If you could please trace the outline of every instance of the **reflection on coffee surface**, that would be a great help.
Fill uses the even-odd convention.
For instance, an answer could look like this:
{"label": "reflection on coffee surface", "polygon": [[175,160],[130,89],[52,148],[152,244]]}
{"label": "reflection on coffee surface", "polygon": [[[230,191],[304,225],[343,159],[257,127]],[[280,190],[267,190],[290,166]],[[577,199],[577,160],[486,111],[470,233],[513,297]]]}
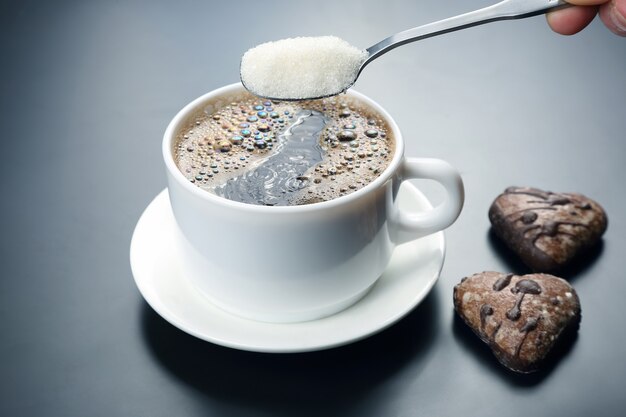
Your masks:
{"label": "reflection on coffee surface", "polygon": [[264,100],[245,92],[219,98],[200,109],[177,134],[173,151],[175,160],[181,172],[193,183],[202,189],[235,201],[261,205],[300,205],[330,200],[351,193],[369,184],[386,168],[393,157],[395,142],[388,124],[381,115],[365,103],[352,97],[344,96],[312,101],[282,102]]}

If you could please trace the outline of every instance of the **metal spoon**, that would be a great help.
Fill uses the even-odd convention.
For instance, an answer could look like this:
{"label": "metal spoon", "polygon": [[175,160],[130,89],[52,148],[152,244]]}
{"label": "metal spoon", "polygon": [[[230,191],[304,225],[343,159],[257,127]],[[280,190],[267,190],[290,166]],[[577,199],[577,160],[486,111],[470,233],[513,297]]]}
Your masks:
{"label": "metal spoon", "polygon": [[[368,56],[356,73],[355,77],[340,90],[324,96],[299,98],[281,97],[265,97],[276,100],[294,100],[319,99],[336,95],[344,92],[354,84],[362,71],[369,63],[395,48],[408,43],[439,35],[483,24],[501,20],[519,19],[546,13],[551,10],[569,6],[567,2],[560,0],[504,0],[494,5],[407,30],[393,35],[366,49]],[[263,97],[263,95],[249,89],[242,80],[242,84],[253,94]]]}

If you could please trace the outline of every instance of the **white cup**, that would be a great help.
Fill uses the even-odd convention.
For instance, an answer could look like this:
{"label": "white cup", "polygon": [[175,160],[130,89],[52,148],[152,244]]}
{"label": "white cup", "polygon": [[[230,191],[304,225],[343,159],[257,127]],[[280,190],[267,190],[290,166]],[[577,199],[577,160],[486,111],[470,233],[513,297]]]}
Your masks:
{"label": "white cup", "polygon": [[[261,206],[232,201],[203,190],[191,183],[179,170],[173,158],[173,150],[176,134],[196,111],[217,98],[244,90],[241,84],[233,84],[203,95],[187,105],[174,117],[165,131],[162,150],[167,172],[169,197],[180,234],[180,255],[184,273],[212,303],[233,314],[255,320],[273,322],[294,322],[318,319],[343,310],[363,297],[376,282],[388,265],[395,246],[442,230],[454,222],[460,213],[464,198],[463,184],[458,172],[443,160],[405,158],[402,134],[390,115],[376,103],[362,94],[349,90],[347,94],[367,103],[387,120],[396,142],[393,159],[380,176],[360,190],[328,201],[300,206]],[[446,199],[431,211],[419,213],[409,213],[399,210],[396,199],[401,181],[418,178],[434,180],[442,184],[446,192]]]}

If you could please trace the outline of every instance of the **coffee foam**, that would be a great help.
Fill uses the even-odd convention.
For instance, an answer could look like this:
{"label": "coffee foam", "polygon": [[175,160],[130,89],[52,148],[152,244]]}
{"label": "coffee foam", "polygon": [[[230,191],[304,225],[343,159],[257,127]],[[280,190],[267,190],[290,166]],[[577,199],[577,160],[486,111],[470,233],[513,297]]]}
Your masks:
{"label": "coffee foam", "polygon": [[[215,189],[262,164],[280,149],[282,141],[289,140],[285,133],[295,120],[294,116],[303,109],[322,112],[329,119],[318,140],[324,159],[294,180],[303,183],[301,188],[288,193],[283,204],[292,205],[306,204],[329,200],[352,193],[370,183],[384,171],[393,157],[395,140],[385,119],[368,105],[352,97],[346,96],[333,97],[321,100],[294,102],[280,102],[264,100],[245,92],[218,98],[206,104],[194,114],[177,134],[173,149],[176,164],[189,181],[204,190],[215,193]],[[254,204],[265,204],[262,200]]]}

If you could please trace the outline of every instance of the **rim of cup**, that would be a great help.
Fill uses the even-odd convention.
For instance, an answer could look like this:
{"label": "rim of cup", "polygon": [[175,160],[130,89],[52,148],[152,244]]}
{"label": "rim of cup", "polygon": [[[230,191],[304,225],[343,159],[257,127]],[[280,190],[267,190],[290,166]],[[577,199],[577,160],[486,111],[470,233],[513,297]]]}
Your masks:
{"label": "rim of cup", "polygon": [[403,158],[404,146],[400,130],[393,118],[377,103],[368,97],[352,89],[348,90],[346,94],[356,98],[370,106],[377,112],[382,115],[389,125],[395,138],[395,148],[393,157],[386,169],[374,180],[362,188],[349,194],[337,197],[324,201],[302,205],[284,206],[268,206],[245,203],[227,199],[200,188],[190,182],[179,169],[174,160],[173,151],[173,143],[176,138],[176,134],[190,115],[208,101],[218,96],[246,91],[241,83],[234,83],[211,91],[195,99],[182,108],[168,124],[163,137],[162,148],[163,156],[166,167],[173,179],[177,181],[184,189],[200,199],[224,206],[253,212],[278,213],[316,211],[346,204],[358,199],[372,190],[383,186],[392,176]]}

